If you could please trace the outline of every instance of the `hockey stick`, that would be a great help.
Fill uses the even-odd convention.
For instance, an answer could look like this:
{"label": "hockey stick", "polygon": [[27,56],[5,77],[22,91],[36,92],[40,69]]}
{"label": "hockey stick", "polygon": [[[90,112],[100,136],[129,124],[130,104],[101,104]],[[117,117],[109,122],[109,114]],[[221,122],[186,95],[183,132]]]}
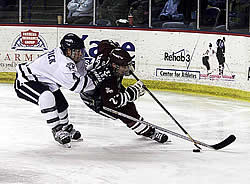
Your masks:
{"label": "hockey stick", "polygon": [[[144,84],[143,87],[150,95],[160,106],[171,118],[181,129],[190,139],[198,149],[201,149],[196,143],[195,141],[188,133],[178,122],[172,115],[160,102],[151,92]],[[131,73],[136,80],[139,81],[141,80],[131,71]]]}
{"label": "hockey stick", "polygon": [[180,138],[191,142],[195,142],[195,143],[200,145],[211,149],[218,150],[223,148],[229,145],[235,141],[236,137],[233,135],[231,135],[224,140],[216,144],[212,145],[207,144],[199,141],[198,140],[194,140],[189,137],[185,136],[167,129],[150,123],[145,121],[140,120],[128,115],[117,111],[103,106],[103,110],[107,111],[114,114],[128,119],[132,121],[139,122],[145,125],[150,126],[157,129],[161,131],[172,135]]}
{"label": "hockey stick", "polygon": [[191,56],[190,61],[187,67],[188,70],[191,63],[194,53],[198,44],[200,37],[200,35],[197,40],[194,48]]}
{"label": "hockey stick", "polygon": [[233,74],[229,68],[228,64],[226,63],[224,64],[227,66],[228,70],[230,73],[232,77],[236,76],[234,75]]}

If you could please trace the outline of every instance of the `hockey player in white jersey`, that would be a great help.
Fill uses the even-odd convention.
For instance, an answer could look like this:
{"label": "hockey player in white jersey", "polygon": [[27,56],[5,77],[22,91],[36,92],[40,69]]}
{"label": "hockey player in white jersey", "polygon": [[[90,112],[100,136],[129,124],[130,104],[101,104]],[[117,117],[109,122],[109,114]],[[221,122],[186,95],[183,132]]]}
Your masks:
{"label": "hockey player in white jersey", "polygon": [[17,74],[14,87],[18,97],[24,99],[40,106],[41,112],[46,117],[47,124],[51,126],[53,135],[56,141],[57,141],[61,144],[70,146],[71,139],[77,140],[81,137],[81,133],[73,128],[73,125],[69,123],[68,110],[68,104],[59,87],[63,87],[77,93],[85,92],[94,89],[94,85],[92,81],[86,74],[85,64],[83,59],[85,47],[83,40],[73,33],[69,33],[64,36],[60,42],[60,46],[41,56],[34,61],[33,62],[20,64],[16,66]]}
{"label": "hockey player in white jersey", "polygon": [[215,51],[212,47],[212,43],[209,43],[209,48],[205,51],[207,52],[203,53],[202,62],[204,66],[206,66],[207,71],[207,75],[210,75],[212,73],[210,63],[211,65],[211,60],[215,53]]}

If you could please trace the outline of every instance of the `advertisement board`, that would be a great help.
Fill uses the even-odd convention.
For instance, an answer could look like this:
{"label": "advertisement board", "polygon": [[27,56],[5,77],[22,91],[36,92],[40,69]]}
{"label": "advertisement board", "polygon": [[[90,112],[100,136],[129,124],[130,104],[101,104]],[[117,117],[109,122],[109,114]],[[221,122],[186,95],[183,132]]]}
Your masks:
{"label": "advertisement board", "polygon": [[35,27],[31,27],[9,26],[0,27],[0,39],[2,44],[0,46],[0,72],[15,72],[15,66],[19,63],[27,62],[31,62],[42,54],[46,52],[56,46],[58,42],[57,37],[57,28]]}
{"label": "advertisement board", "polygon": [[250,58],[250,41],[249,37],[234,35],[210,34],[192,32],[160,31],[117,29],[108,29],[61,27],[4,26],[0,28],[1,33],[0,38],[2,41],[0,48],[0,72],[15,72],[15,68],[16,64],[24,62],[31,62],[42,54],[58,46],[61,38],[67,33],[72,32],[78,35],[84,40],[87,52],[85,56],[87,65],[96,54],[98,43],[104,39],[111,39],[127,50],[131,55],[135,55],[134,61],[135,65],[135,71],[140,79],[149,80],[157,80],[175,82],[198,84],[226,87],[243,90],[250,91]]}

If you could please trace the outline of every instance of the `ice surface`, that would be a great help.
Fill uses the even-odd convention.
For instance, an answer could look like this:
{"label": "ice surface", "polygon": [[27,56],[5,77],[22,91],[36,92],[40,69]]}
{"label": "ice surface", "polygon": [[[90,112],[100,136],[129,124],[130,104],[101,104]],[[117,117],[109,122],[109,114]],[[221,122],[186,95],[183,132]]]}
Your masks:
{"label": "ice surface", "polygon": [[[8,84],[0,84],[0,127],[1,131],[0,136],[0,184],[71,184],[163,184],[218,184],[245,184],[250,182],[250,103],[212,97],[186,95],[166,92],[152,91],[155,95],[192,137],[208,144],[216,144],[231,134],[236,135],[237,141],[220,151],[216,151],[205,148],[199,153],[191,152],[195,147],[192,143],[170,135],[171,143],[162,145],[147,139],[139,137],[118,120],[107,119],[93,112],[82,103],[78,95],[66,90],[62,90],[70,105],[69,113],[72,123],[83,133],[84,142],[73,142],[71,149],[63,148],[54,141],[50,130],[43,118],[38,107],[30,103],[17,98],[12,86]],[[139,112],[147,121],[177,132],[183,134],[180,129],[147,93],[136,102]]]}

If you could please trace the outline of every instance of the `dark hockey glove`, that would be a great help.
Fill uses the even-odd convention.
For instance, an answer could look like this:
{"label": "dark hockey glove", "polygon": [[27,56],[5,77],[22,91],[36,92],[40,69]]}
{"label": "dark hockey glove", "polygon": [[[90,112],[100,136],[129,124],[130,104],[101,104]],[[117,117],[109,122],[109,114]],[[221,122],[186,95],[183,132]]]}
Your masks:
{"label": "dark hockey glove", "polygon": [[144,84],[140,81],[137,81],[135,84],[131,85],[128,87],[127,88],[125,92],[126,93],[128,97],[128,101],[131,102],[132,102],[138,99],[139,97],[144,95],[145,93],[145,89],[143,87]]}
{"label": "dark hockey glove", "polygon": [[89,71],[88,72],[88,76],[91,78],[95,85],[96,86],[98,87],[100,84],[102,82],[107,78],[111,76],[111,73],[108,67],[106,66],[102,66],[95,68]]}
{"label": "dark hockey glove", "polygon": [[83,101],[87,106],[93,110],[98,113],[99,111],[100,113],[100,109],[101,111],[103,107],[102,103],[101,98],[100,96],[96,96],[96,97],[92,95],[90,95],[86,93],[80,93],[80,96]]}

